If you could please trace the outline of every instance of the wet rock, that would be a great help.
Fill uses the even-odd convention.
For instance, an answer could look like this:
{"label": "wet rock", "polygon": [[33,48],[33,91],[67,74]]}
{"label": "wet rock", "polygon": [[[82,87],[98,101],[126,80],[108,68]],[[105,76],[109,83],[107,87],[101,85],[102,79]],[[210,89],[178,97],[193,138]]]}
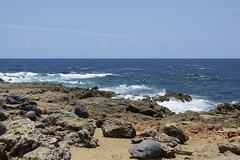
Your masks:
{"label": "wet rock", "polygon": [[37,120],[37,116],[35,111],[28,111],[25,115],[25,117],[31,119],[29,120],[36,121]]}
{"label": "wet rock", "polygon": [[0,136],[4,134],[7,130],[6,126],[1,123],[0,124]]}
{"label": "wet rock", "polygon": [[163,151],[161,144],[153,140],[146,140],[142,141],[142,142],[138,144],[134,144],[130,147],[128,151],[129,151],[129,152],[132,156],[133,158],[144,159],[150,159],[157,158],[162,156],[162,149]]}
{"label": "wet rock", "polygon": [[103,134],[105,137],[120,138],[132,138],[136,136],[136,132],[132,125],[127,123],[116,121],[105,121],[102,127],[103,133]]}
{"label": "wet rock", "polygon": [[25,102],[29,102],[30,100],[22,95],[17,93],[11,93],[11,94],[7,96],[6,100],[5,100],[7,104],[20,104]]}
{"label": "wet rock", "polygon": [[0,121],[3,121],[7,119],[7,117],[4,113],[0,111]]}
{"label": "wet rock", "polygon": [[0,83],[3,83],[4,81],[1,77],[0,79]]}
{"label": "wet rock", "polygon": [[79,106],[75,106],[73,110],[73,114],[74,112],[78,117],[83,118],[88,118],[89,116],[88,111],[86,107],[81,105],[77,105]]}
{"label": "wet rock", "polygon": [[218,143],[217,146],[218,144],[218,148],[220,152],[221,153],[225,153],[223,152],[229,151],[235,154],[240,155],[240,144],[238,143],[227,143],[229,144],[223,143]]}
{"label": "wet rock", "polygon": [[178,139],[179,139],[180,143],[182,143],[186,142],[189,138],[180,127],[173,125],[167,125],[163,128],[163,132],[170,136],[174,137]]}
{"label": "wet rock", "polygon": [[172,92],[168,92],[163,96],[156,96],[152,98],[154,101],[162,101],[160,102],[168,101],[173,98],[179,100],[183,102],[188,102],[192,101],[192,97],[189,95],[180,93]]}

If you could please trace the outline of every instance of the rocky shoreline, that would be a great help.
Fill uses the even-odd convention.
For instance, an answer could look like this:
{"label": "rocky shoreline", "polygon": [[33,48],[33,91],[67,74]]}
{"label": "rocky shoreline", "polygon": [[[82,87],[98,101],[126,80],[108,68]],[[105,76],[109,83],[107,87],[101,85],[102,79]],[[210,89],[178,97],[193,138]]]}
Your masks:
{"label": "rocky shoreline", "polygon": [[[183,113],[176,114],[165,107],[157,105],[157,101],[168,101],[171,97],[186,103],[192,100],[191,96],[179,93],[169,92],[164,96],[146,97],[141,101],[135,101],[123,99],[112,99],[117,96],[114,92],[104,91],[99,91],[97,87],[91,89],[69,88],[59,85],[44,83],[39,84],[23,83],[14,84],[10,83],[0,82],[0,160],[70,160],[73,156],[71,152],[72,147],[95,149],[102,147],[98,139],[94,137],[96,129],[102,129],[102,137],[110,137],[114,143],[114,139],[124,138],[133,144],[129,146],[125,153],[131,155],[127,158],[138,159],[240,159],[240,103],[231,104],[227,103],[220,104],[213,109],[207,112],[199,112],[187,111]],[[114,157],[111,159],[126,159],[119,157]],[[94,159],[105,159],[100,157]],[[84,157],[79,157],[79,159],[84,159]]]}

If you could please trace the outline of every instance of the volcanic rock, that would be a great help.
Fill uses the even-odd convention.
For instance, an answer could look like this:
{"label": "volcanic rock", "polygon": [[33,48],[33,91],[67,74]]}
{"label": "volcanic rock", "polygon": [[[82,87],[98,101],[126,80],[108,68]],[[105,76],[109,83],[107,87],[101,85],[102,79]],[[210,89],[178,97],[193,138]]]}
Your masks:
{"label": "volcanic rock", "polygon": [[163,128],[163,132],[170,136],[175,137],[178,139],[179,139],[180,143],[182,143],[186,142],[189,138],[180,127],[173,125],[167,125]]}
{"label": "volcanic rock", "polygon": [[157,142],[153,140],[146,140],[142,141],[142,142],[138,144],[134,144],[130,147],[128,151],[129,151],[129,152],[132,156],[133,158],[144,159],[151,159],[160,157],[162,155],[162,151],[163,149],[161,145]]}
{"label": "volcanic rock", "polygon": [[136,132],[132,125],[131,124],[117,121],[105,121],[102,127],[103,133],[103,134],[105,137],[120,138],[132,138],[136,136]]}

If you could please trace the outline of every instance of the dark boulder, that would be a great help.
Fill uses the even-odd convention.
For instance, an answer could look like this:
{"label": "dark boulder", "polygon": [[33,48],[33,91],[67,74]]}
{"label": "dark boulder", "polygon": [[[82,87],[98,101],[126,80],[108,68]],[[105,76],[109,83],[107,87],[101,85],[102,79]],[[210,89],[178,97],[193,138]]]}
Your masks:
{"label": "dark boulder", "polygon": [[4,81],[1,77],[0,79],[0,83],[3,83]]}
{"label": "dark boulder", "polygon": [[129,152],[132,156],[133,158],[142,159],[149,159],[158,158],[162,156],[162,151],[163,149],[161,145],[157,142],[153,140],[146,140],[142,141],[142,142],[138,144],[134,144],[130,147],[128,151],[129,151]]}
{"label": "dark boulder", "polygon": [[29,120],[36,121],[37,120],[37,116],[35,111],[28,111],[25,115],[25,117],[31,119]]}
{"label": "dark boulder", "polygon": [[170,136],[174,137],[178,139],[179,139],[180,143],[182,143],[186,142],[189,138],[180,127],[173,125],[167,125],[163,128],[163,132]]}
{"label": "dark boulder", "polygon": [[86,107],[82,105],[78,105],[73,108],[73,113],[75,113],[78,117],[83,118],[88,118],[89,116],[88,111]]}
{"label": "dark boulder", "polygon": [[25,111],[33,111],[37,114],[36,115],[40,117],[42,113],[42,110],[35,105],[37,105],[36,102],[26,102],[22,103],[19,107],[18,105],[18,108]]}
{"label": "dark boulder", "polygon": [[6,126],[1,123],[0,124],[0,137],[2,135],[7,131]]}
{"label": "dark boulder", "polygon": [[22,95],[17,93],[11,93],[11,94],[7,96],[6,100],[5,100],[7,104],[20,104],[25,102],[29,102],[30,100]]}
{"label": "dark boulder", "polygon": [[95,123],[98,128],[101,128],[104,123],[104,121],[99,119],[98,121],[97,119]]}
{"label": "dark boulder", "polygon": [[103,133],[103,134],[105,137],[120,138],[134,138],[136,136],[136,132],[132,125],[127,123],[116,121],[105,121],[102,127]]}
{"label": "dark boulder", "polygon": [[0,121],[3,121],[7,119],[7,117],[4,113],[0,111]]}
{"label": "dark boulder", "polygon": [[3,108],[7,105],[6,104],[5,100],[0,100],[0,107]]}

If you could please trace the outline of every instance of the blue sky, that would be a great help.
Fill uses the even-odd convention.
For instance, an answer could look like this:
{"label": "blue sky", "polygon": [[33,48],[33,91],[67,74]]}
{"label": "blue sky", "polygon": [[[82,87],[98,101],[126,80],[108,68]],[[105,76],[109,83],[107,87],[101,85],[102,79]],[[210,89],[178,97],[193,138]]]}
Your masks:
{"label": "blue sky", "polygon": [[43,0],[39,1],[27,0],[0,0],[0,58],[240,58],[240,0],[134,0],[68,0]]}

